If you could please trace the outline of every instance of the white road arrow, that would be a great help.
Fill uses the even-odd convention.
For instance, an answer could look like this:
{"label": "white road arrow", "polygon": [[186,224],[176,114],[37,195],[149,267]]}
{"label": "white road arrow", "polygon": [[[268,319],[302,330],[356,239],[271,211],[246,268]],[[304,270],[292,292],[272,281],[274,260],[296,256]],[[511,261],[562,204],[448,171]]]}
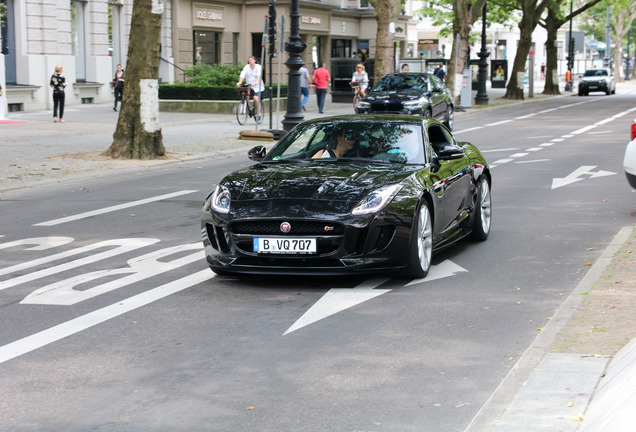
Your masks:
{"label": "white road arrow", "polygon": [[589,178],[594,178],[607,176],[611,175],[615,175],[617,173],[606,171],[600,170],[596,172],[590,171],[597,167],[595,166],[582,166],[564,178],[554,178],[553,180],[551,189],[554,189],[571,184],[585,179],[585,177],[580,177],[588,174]]}
{"label": "white road arrow", "polygon": [[[313,323],[388,292],[392,291],[392,289],[376,289],[389,280],[388,278],[374,278],[366,281],[354,288],[332,288],[283,334],[285,335]],[[431,267],[429,274],[425,279],[420,279],[409,282],[406,286],[451,276],[458,272],[465,272],[466,270],[450,261],[446,260],[438,265]]]}

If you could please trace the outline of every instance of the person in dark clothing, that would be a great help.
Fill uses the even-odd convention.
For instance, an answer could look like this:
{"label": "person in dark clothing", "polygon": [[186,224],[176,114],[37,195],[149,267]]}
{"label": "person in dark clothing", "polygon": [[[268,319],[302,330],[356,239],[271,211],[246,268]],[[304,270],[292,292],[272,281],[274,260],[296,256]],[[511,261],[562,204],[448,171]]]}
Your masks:
{"label": "person in dark clothing", "polygon": [[65,93],[64,91],[66,86],[65,77],[62,75],[63,69],[61,65],[57,65],[55,68],[55,73],[51,77],[50,81],[50,85],[53,89],[53,95],[54,109],[53,113],[54,117],[54,122],[58,122],[58,107],[59,109],[59,121],[60,123],[64,122],[63,117],[65,97]]}
{"label": "person in dark clothing", "polygon": [[117,70],[114,75],[113,80],[114,98],[115,96],[113,110],[117,112],[117,107],[118,101],[121,102],[124,85],[125,77],[125,72],[122,68],[121,64],[117,64]]}
{"label": "person in dark clothing", "polygon": [[434,75],[438,77],[443,83],[445,80],[445,78],[446,74],[443,68],[444,64],[442,63],[440,63],[438,67],[434,70]]}

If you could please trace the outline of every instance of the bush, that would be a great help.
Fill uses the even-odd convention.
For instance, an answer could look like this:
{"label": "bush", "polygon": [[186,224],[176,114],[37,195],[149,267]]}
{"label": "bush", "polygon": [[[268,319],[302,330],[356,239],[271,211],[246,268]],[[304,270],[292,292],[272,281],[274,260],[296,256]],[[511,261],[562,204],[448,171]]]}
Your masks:
{"label": "bush", "polygon": [[241,72],[243,66],[227,65],[216,65],[198,64],[185,69],[185,74],[187,77],[187,84],[195,86],[220,87],[226,87],[235,86]]}
{"label": "bush", "polygon": [[[231,86],[224,87],[214,86],[191,85],[191,83],[161,84],[159,87],[159,99],[204,100],[238,100],[240,99],[236,85],[236,81],[234,81]],[[281,97],[287,97],[287,86],[281,86]],[[269,98],[267,87],[263,93],[263,97]],[[277,92],[277,88],[273,85],[273,97],[276,97]]]}

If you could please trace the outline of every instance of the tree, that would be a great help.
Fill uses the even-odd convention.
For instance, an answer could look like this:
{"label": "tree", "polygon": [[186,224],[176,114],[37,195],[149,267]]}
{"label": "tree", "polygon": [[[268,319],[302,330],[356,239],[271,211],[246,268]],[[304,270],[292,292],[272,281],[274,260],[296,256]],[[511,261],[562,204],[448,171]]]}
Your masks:
{"label": "tree", "polygon": [[618,81],[622,81],[622,45],[629,30],[636,18],[636,1],[632,0],[614,0],[601,3],[590,9],[584,15],[584,23],[583,28],[595,34],[598,39],[605,40],[606,13],[608,5],[610,9],[610,17],[611,37],[615,44],[614,55],[614,64],[615,74]]}
{"label": "tree", "polygon": [[[518,25],[520,33],[520,38],[512,69],[504,98],[516,100],[524,100],[523,77],[525,69],[526,60],[529,54],[532,42],[532,34],[549,3],[554,0],[520,0],[516,3],[521,6],[521,18]],[[504,0],[504,7],[511,5]],[[494,3],[499,3],[499,0]]]}
{"label": "tree", "polygon": [[162,135],[158,120],[158,75],[160,34],[164,0],[134,0],[131,23],[125,82],[120,113],[112,145],[104,154],[114,158],[139,159],[154,159],[165,155],[165,149],[162,143]]}
{"label": "tree", "polygon": [[565,15],[565,10],[569,4],[567,0],[554,0],[547,6],[547,14],[542,23],[540,20],[539,24],[546,29],[547,33],[546,48],[546,79],[543,94],[552,95],[560,94],[558,79],[554,80],[553,71],[558,71],[558,56],[556,43],[558,30],[566,23],[601,1],[602,0],[591,0],[572,12],[572,14]]}
{"label": "tree", "polygon": [[378,82],[381,77],[394,71],[394,62],[391,55],[394,45],[394,39],[393,35],[390,31],[390,24],[395,21],[401,11],[401,2],[398,0],[368,0],[375,9],[374,15],[377,23],[376,51],[375,55],[374,72],[374,82]]}

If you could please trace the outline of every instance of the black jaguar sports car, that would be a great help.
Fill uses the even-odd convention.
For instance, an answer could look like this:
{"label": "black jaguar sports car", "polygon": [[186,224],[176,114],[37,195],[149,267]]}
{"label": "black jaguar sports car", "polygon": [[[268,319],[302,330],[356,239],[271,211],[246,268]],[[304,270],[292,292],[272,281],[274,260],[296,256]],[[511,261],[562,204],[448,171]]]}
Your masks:
{"label": "black jaguar sports car", "polygon": [[298,125],[269,151],[260,145],[250,150],[249,157],[259,163],[228,175],[212,188],[203,207],[201,229],[208,264],[217,274],[236,273],[314,274],[319,275],[387,271],[397,271],[403,277],[422,278],[428,273],[433,252],[469,235],[480,242],[488,237],[491,224],[491,173],[486,161],[477,148],[467,142],[458,142],[439,121],[408,116],[353,115],[309,120]]}
{"label": "black jaguar sports car", "polygon": [[435,118],[443,123],[451,132],[454,125],[454,110],[453,99],[450,91],[438,77],[429,73],[400,73],[384,75],[367,93],[366,97],[360,100],[356,107],[356,113],[379,114],[404,114]]}

